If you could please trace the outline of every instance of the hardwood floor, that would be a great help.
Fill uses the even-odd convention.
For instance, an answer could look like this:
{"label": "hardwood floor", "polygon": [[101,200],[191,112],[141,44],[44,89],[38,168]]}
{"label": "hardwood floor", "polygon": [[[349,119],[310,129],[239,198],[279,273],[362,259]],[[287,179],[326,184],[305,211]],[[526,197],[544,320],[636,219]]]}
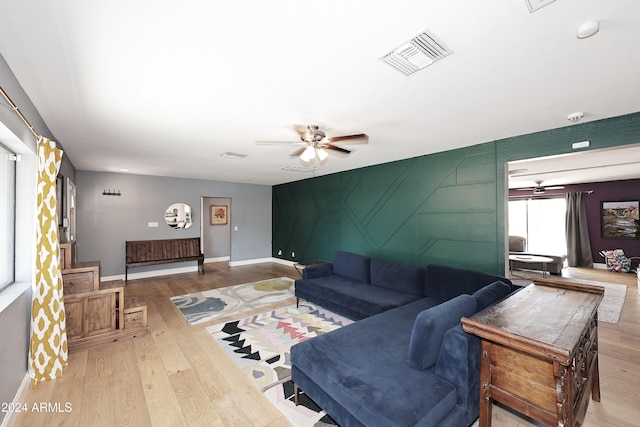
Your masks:
{"label": "hardwood floor", "polygon": [[[206,275],[191,273],[130,281],[126,288],[126,296],[144,295],[147,303],[150,332],[148,336],[130,339],[89,350],[72,352],[62,378],[41,383],[34,389],[28,389],[20,400],[30,411],[13,415],[9,426],[171,426],[194,425],[217,426],[289,426],[288,421],[267,400],[252,382],[217,345],[204,329],[208,324],[189,326],[168,297],[214,288],[250,282],[273,277],[299,277],[292,267],[269,263],[229,268],[225,263],[205,264]],[[600,366],[602,402],[590,402],[585,426],[637,426],[640,419],[640,408],[637,404],[637,392],[640,388],[640,303],[635,275],[611,273],[603,270],[569,269],[566,275],[577,278],[627,284],[628,290],[619,324],[599,323]],[[526,426],[535,425],[496,406],[493,412],[493,426]],[[33,411],[34,405],[49,404],[49,411]],[[52,411],[57,403],[60,411]]]}

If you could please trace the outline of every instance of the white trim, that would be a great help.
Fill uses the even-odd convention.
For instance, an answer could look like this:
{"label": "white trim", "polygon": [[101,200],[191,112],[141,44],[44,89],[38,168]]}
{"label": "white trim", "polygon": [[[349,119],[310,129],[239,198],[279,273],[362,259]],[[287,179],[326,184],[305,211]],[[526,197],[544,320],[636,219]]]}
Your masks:
{"label": "white trim", "polygon": [[276,257],[272,258],[271,257],[271,262],[272,262],[288,266],[293,267],[296,263],[295,261],[291,261],[278,258],[274,258]]}
{"label": "white trim", "polygon": [[237,261],[230,261],[229,266],[238,266],[254,264],[265,263],[270,262],[277,263],[289,266],[293,266],[296,262],[281,259],[273,257],[263,258]]}
{"label": "white trim", "polygon": [[[163,276],[175,274],[194,272],[198,271],[197,265],[195,266],[172,268],[132,273],[128,273],[128,279],[130,280]],[[104,281],[120,280],[124,281],[126,275],[122,274],[121,275],[107,276],[100,277],[101,282]]]}
{"label": "white trim", "polygon": [[[229,265],[230,267],[272,262],[293,267],[296,262],[273,257],[236,261],[231,261],[226,257],[222,257],[218,258],[210,258],[204,261],[207,263],[229,261]],[[164,276],[168,275],[185,273],[196,272],[198,271],[197,266],[190,267],[174,268],[133,273],[129,272],[128,277],[131,280],[145,278]],[[124,280],[124,274],[119,275],[101,277],[101,281]]]}
{"label": "white trim", "polygon": [[[27,373],[21,383],[12,402],[14,405],[16,404],[25,402],[24,396],[28,387],[30,383],[30,379],[28,373]],[[6,427],[11,425],[11,419],[15,412],[11,411],[8,411],[1,424],[0,423],[0,427]]]}
{"label": "white trim", "polygon": [[8,307],[17,299],[32,287],[30,282],[17,282],[8,286],[1,291],[0,292],[0,312],[4,311]]}
{"label": "white trim", "polygon": [[207,258],[204,259],[204,263],[210,263],[221,262],[230,261],[230,256],[225,256],[221,257]]}
{"label": "white trim", "polygon": [[608,269],[606,263],[593,263],[593,268],[598,269],[603,269],[607,270]]}

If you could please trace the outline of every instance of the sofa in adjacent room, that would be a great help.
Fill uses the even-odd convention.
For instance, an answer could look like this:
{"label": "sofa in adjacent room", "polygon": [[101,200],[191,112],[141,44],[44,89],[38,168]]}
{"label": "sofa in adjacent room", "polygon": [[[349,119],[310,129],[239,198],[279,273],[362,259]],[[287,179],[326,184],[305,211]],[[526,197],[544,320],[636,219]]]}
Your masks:
{"label": "sofa in adjacent room", "polygon": [[293,346],[291,350],[292,376],[293,382],[342,426],[468,426],[477,418],[479,407],[480,340],[462,331],[460,317],[468,317],[508,296],[515,288],[509,280],[503,277],[442,265],[412,266],[373,259],[345,252],[335,252],[332,263],[305,269],[302,279],[296,281],[296,295],[357,321],[350,325]]}
{"label": "sofa in adjacent room", "polygon": [[[561,274],[566,258],[566,254],[535,253],[527,251],[527,238],[520,236],[509,236],[509,255],[530,256],[541,256],[551,258],[553,262],[546,262],[546,271],[553,274]],[[515,260],[510,260],[509,265],[510,269],[537,270],[542,271],[544,266],[540,263],[523,262]]]}

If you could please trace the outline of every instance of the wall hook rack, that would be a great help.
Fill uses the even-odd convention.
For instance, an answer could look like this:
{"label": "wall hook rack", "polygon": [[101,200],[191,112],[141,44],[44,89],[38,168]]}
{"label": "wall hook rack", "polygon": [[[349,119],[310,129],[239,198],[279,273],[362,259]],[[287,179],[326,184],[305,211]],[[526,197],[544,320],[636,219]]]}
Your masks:
{"label": "wall hook rack", "polygon": [[102,194],[106,196],[121,196],[121,194],[120,190],[103,190],[103,192]]}

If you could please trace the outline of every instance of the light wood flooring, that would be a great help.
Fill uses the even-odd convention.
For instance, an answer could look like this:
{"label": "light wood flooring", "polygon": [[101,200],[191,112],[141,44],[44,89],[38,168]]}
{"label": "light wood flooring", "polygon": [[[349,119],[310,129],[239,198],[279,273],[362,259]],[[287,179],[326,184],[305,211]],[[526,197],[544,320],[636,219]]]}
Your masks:
{"label": "light wood flooring", "polygon": [[[300,277],[293,267],[269,263],[250,266],[229,267],[224,263],[205,264],[206,274],[189,273],[158,278],[133,280],[126,287],[126,296],[143,295],[147,301],[150,332],[148,336],[130,339],[90,350],[71,352],[69,362],[62,378],[41,383],[34,389],[27,389],[20,399],[29,408],[29,412],[14,415],[8,426],[172,426],[195,425],[218,426],[289,426],[288,421],[267,400],[253,383],[217,345],[206,332],[207,323],[190,326],[168,297],[225,286],[284,276],[295,278]],[[600,323],[599,338],[602,401],[590,403],[585,426],[640,426],[640,406],[637,399],[640,386],[640,306],[635,275],[611,273],[603,270],[569,269],[566,275],[578,278],[627,284],[628,290],[619,324]],[[497,407],[493,410],[493,426],[532,426],[522,418]],[[32,412],[33,403],[60,404],[61,412]],[[70,404],[69,412],[64,412],[66,403]]]}

